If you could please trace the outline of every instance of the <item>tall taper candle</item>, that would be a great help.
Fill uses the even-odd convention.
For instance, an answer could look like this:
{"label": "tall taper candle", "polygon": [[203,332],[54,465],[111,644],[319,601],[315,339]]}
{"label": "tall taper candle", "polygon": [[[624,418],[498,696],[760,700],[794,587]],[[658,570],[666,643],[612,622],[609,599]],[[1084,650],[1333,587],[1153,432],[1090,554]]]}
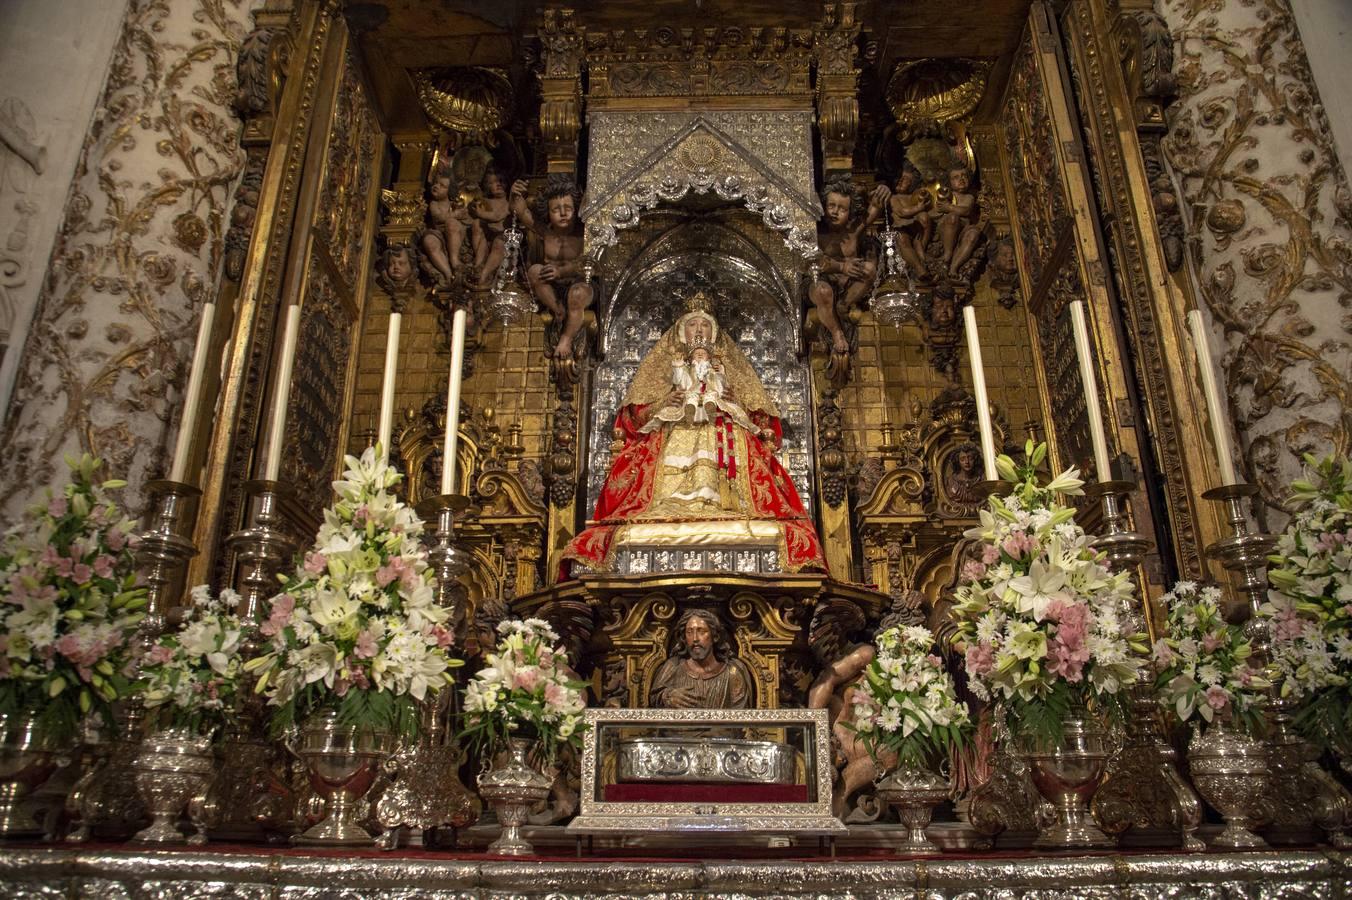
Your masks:
{"label": "tall taper candle", "polygon": [[187,385],[183,403],[183,413],[180,423],[170,471],[169,481],[183,482],[188,462],[189,450],[199,411],[202,388],[214,321],[216,306],[214,302],[208,302],[203,306]]}
{"label": "tall taper candle", "polygon": [[299,303],[293,303],[288,306],[280,358],[280,369],[274,388],[273,406],[268,435],[268,441],[263,479],[275,482],[279,477],[282,451],[285,443],[285,430],[290,389],[300,322],[301,307]]}
{"label": "tall taper candle", "polygon": [[1070,303],[1072,327],[1078,360],[1094,457],[1097,481],[1112,481],[1112,475],[1096,377],[1093,366],[1093,361],[1083,301],[1075,300]]}
{"label": "tall taper candle", "polygon": [[1201,311],[1196,308],[1188,313],[1189,324],[1195,348],[1221,478],[1224,485],[1236,484],[1239,480],[1235,472],[1228,418],[1216,381],[1206,330]]}
{"label": "tall taper candle", "polygon": [[995,465],[996,454],[991,423],[990,411],[980,344],[975,317],[975,310],[969,305],[963,309],[965,327],[982,450],[985,478],[989,481],[996,480],[998,476]]}
{"label": "tall taper candle", "polygon": [[466,311],[462,308],[455,311],[453,318],[451,344],[451,358],[447,402],[446,430],[443,451],[443,464],[441,484],[441,494],[451,494],[454,486],[458,437],[459,411],[466,325]]}
{"label": "tall taper candle", "polygon": [[387,345],[381,395],[381,401],[378,431],[378,444],[385,459],[389,459],[398,353],[402,317],[400,313],[392,311],[390,315],[387,339]]}

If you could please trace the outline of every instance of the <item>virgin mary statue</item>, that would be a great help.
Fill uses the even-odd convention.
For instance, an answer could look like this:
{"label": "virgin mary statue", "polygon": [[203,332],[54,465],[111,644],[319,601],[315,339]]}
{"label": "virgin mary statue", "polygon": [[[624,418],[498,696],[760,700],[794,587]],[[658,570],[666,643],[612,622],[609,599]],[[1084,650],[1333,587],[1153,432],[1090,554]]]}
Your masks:
{"label": "virgin mary statue", "polygon": [[596,572],[614,571],[616,552],[623,547],[665,548],[778,549],[782,571],[826,570],[820,540],[790,477],[773,453],[783,439],[779,414],[744,354],[719,326],[703,293],[688,300],[686,313],[664,333],[640,365],[615,420],[612,466],[596,504],[593,524],[571,541],[563,555],[565,568],[576,562]]}

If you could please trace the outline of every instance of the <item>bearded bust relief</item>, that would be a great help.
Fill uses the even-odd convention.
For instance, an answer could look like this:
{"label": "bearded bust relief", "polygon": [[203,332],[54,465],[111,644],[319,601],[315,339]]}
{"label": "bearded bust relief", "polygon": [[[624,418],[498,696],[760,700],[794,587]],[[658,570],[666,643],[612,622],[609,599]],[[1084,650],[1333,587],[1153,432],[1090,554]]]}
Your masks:
{"label": "bearded bust relief", "polygon": [[704,609],[690,609],[681,616],[676,627],[677,640],[670,656],[661,666],[654,677],[649,696],[649,705],[658,708],[685,709],[744,709],[753,706],[751,674],[746,664],[733,655],[727,630],[715,614]]}

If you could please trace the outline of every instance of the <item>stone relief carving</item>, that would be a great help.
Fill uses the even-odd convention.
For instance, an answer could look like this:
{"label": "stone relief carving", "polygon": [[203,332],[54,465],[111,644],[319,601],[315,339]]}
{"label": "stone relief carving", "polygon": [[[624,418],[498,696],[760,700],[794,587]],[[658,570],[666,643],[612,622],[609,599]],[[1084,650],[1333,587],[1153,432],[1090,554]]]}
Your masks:
{"label": "stone relief carving", "polygon": [[1175,38],[1179,100],[1169,109],[1170,131],[1163,145],[1167,161],[1180,181],[1190,265],[1196,266],[1201,305],[1209,319],[1241,443],[1244,475],[1260,484],[1267,505],[1266,528],[1281,528],[1285,486],[1300,471],[1302,452],[1347,451],[1352,442],[1350,395],[1352,309],[1352,198],[1287,0],[1200,3],[1195,0],[1166,0],[1158,6]]}
{"label": "stone relief carving", "polygon": [[12,473],[0,494],[0,507],[11,517],[58,474],[63,453],[89,450],[107,457],[111,472],[130,478],[129,506],[138,507],[141,483],[159,474],[195,334],[197,310],[208,299],[223,258],[226,203],[244,162],[231,105],[235,98],[235,58],[248,27],[248,4],[242,0],[131,0],[94,123],[84,142],[48,276],[41,295],[0,446]]}
{"label": "stone relief carving", "polygon": [[21,99],[10,97],[0,101],[0,221],[4,239],[0,246],[0,362],[4,360],[19,309],[12,292],[28,283],[30,260],[29,234],[32,220],[39,209],[27,198],[34,177],[43,173],[46,164],[47,148],[37,141],[35,118]]}

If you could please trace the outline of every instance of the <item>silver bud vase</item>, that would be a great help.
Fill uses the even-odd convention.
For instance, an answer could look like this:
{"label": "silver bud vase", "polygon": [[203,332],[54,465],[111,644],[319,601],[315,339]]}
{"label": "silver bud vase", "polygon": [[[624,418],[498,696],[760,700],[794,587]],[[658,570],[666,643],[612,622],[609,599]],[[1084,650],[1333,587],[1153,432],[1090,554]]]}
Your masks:
{"label": "silver bud vase", "polygon": [[1267,746],[1217,721],[1194,732],[1188,747],[1188,759],[1193,783],[1201,795],[1226,820],[1226,828],[1209,842],[1211,847],[1226,849],[1263,849],[1269,845],[1250,829],[1255,824],[1270,775]]}
{"label": "silver bud vase", "polygon": [[395,749],[396,741],[391,734],[339,724],[333,710],[311,715],[302,725],[293,750],[306,763],[311,787],[324,801],[324,817],[294,840],[301,844],[338,846],[371,845],[375,838],[361,823],[369,817],[370,805],[366,799],[383,763]]}
{"label": "silver bud vase", "polygon": [[481,797],[491,804],[502,827],[501,836],[487,848],[491,854],[518,856],[534,854],[534,847],[522,836],[521,829],[535,804],[547,799],[552,784],[551,780],[531,766],[529,760],[535,742],[531,738],[511,737],[508,742],[506,762],[480,776],[478,783]]}
{"label": "silver bud vase", "polygon": [[900,820],[907,830],[907,836],[896,849],[901,856],[941,853],[941,848],[927,837],[925,830],[932,817],[934,807],[949,797],[951,789],[948,779],[915,765],[901,764],[876,783],[876,794],[896,810]]}
{"label": "silver bud vase", "polygon": [[[132,769],[136,786],[147,809],[153,816],[153,822],[134,836],[135,842],[204,844],[206,840],[206,824],[201,815],[202,796],[216,766],[210,734],[202,734],[187,728],[171,728],[152,733],[144,739],[134,758]],[[194,807],[189,817],[197,830],[187,839],[178,827],[179,818],[190,804]]]}
{"label": "silver bud vase", "polygon": [[52,739],[37,726],[35,713],[0,715],[0,837],[31,837],[41,835],[43,830],[24,806],[25,800],[45,782],[62,763],[60,749]]}
{"label": "silver bud vase", "polygon": [[1079,716],[1065,718],[1063,739],[1055,747],[1029,750],[1024,754],[1030,766],[1032,781],[1039,792],[1053,807],[1057,821],[1040,831],[1034,846],[1043,849],[1091,848],[1112,846],[1114,842],[1097,824],[1089,813],[1088,805],[1102,781],[1107,757],[1107,737],[1100,725],[1091,718]]}

